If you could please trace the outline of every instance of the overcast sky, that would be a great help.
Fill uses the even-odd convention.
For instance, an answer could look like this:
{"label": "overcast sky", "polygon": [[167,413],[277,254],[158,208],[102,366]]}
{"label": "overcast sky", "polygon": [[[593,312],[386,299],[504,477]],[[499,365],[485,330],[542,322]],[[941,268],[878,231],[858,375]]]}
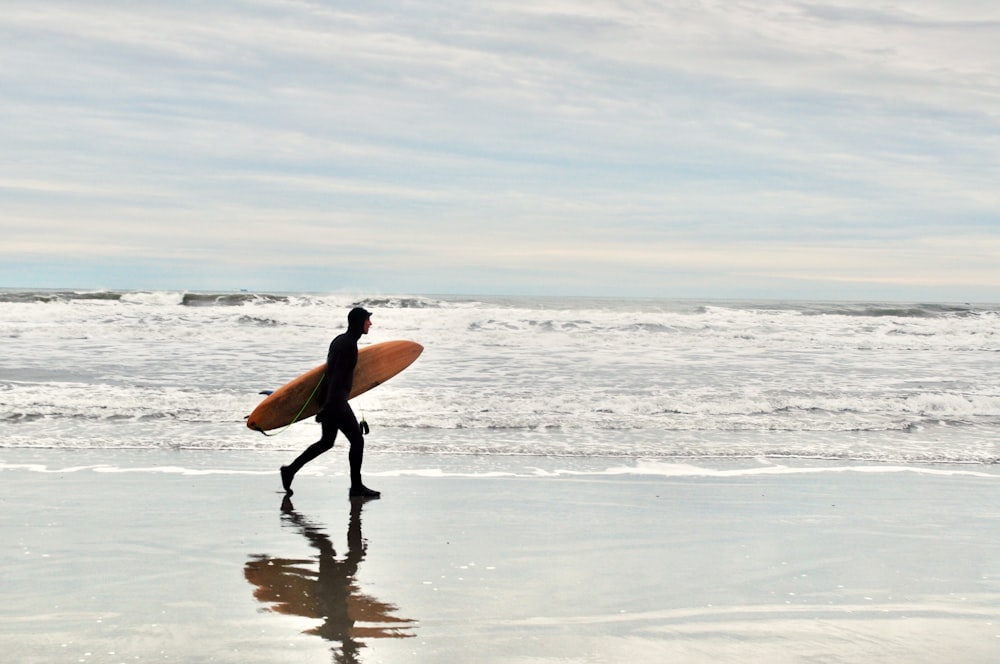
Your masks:
{"label": "overcast sky", "polygon": [[1000,301],[1000,4],[992,0],[848,0],[526,1],[342,2],[314,0],[114,1],[0,1],[0,287],[45,287],[409,293],[631,295],[639,296]]}

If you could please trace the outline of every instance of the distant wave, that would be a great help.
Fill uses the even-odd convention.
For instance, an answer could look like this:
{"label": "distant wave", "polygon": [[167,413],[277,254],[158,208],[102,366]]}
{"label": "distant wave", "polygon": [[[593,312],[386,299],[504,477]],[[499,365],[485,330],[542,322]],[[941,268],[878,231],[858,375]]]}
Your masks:
{"label": "distant wave", "polygon": [[301,301],[303,297],[278,294],[248,292],[222,293],[184,292],[180,303],[184,306],[241,306],[251,304],[288,304],[294,301]]}
{"label": "distant wave", "polygon": [[440,308],[444,305],[442,301],[421,297],[378,297],[376,298],[365,298],[356,303],[360,306],[375,308],[390,309],[413,309]]}
{"label": "distant wave", "polygon": [[[308,305],[312,304],[321,305],[328,301],[330,297],[317,294],[291,294],[243,291],[231,291],[221,292],[201,291],[61,290],[36,289],[32,290],[0,289],[0,303],[52,303],[82,301],[109,301],[133,304],[184,306],[195,307],[232,307],[269,304]],[[445,305],[441,300],[417,296],[399,297],[362,297],[352,299],[352,305],[386,309],[416,309],[439,308]]]}
{"label": "distant wave", "polygon": [[39,303],[62,302],[76,300],[108,300],[117,301],[121,299],[123,292],[109,291],[78,291],[56,290],[16,290],[2,289],[0,293],[0,303]]}
{"label": "distant wave", "polygon": [[909,305],[896,303],[836,303],[827,305],[819,304],[803,305],[803,313],[810,315],[835,315],[877,318],[887,317],[898,318],[934,318],[973,315],[987,311],[996,312],[998,307],[991,305],[957,304],[937,303],[926,303]]}
{"label": "distant wave", "polygon": [[[246,291],[165,291],[131,290],[0,289],[0,303],[56,303],[98,301],[109,301],[130,304],[199,307],[233,307],[259,305],[324,306],[338,299],[338,307],[347,304],[375,309],[429,309],[473,307],[485,304],[559,310],[582,305],[613,306],[629,302],[627,298],[610,302],[596,302],[588,298],[537,298],[487,297],[475,298],[456,296],[437,298],[426,296],[356,296]],[[671,310],[703,315],[726,311],[749,312],[781,312],[813,316],[825,315],[876,318],[931,318],[1000,315],[1000,304],[970,303],[907,303],[720,300],[683,304],[674,300],[663,300],[660,304]],[[634,302],[649,304],[645,299]]]}
{"label": "distant wave", "polygon": [[1000,305],[987,303],[892,303],[870,302],[827,302],[793,301],[769,302],[755,301],[710,302],[696,308],[695,312],[704,314],[722,310],[777,312],[790,312],[810,316],[841,316],[871,318],[893,317],[898,318],[931,318],[965,316],[1000,312]]}
{"label": "distant wave", "polygon": [[847,307],[838,313],[849,316],[868,317],[933,318],[949,315],[970,315],[978,310],[970,305],[921,304],[905,307],[886,305],[867,305],[852,307]]}

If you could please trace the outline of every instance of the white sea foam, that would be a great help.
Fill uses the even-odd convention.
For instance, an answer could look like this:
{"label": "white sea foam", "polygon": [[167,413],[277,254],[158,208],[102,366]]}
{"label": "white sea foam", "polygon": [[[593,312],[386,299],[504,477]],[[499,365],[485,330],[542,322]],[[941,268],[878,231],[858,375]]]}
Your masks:
{"label": "white sea foam", "polygon": [[[848,473],[879,475],[906,473],[943,477],[962,476],[1000,481],[1000,472],[990,472],[973,467],[881,464],[866,464],[810,463],[797,466],[784,464],[743,462],[736,466],[720,467],[711,463],[681,463],[652,460],[639,460],[630,464],[600,465],[590,458],[587,468],[563,468],[557,460],[549,460],[546,467],[525,463],[513,463],[508,459],[502,463],[492,463],[493,469],[471,467],[467,463],[456,461],[448,467],[433,466],[423,467],[410,466],[379,471],[369,471],[366,475],[372,478],[403,477],[418,477],[426,479],[577,478],[628,477],[670,479],[712,478],[719,479],[748,478],[768,476],[818,475]],[[237,475],[260,476],[275,476],[275,469],[261,470],[226,467],[215,459],[215,466],[195,467],[173,464],[135,466],[100,463],[84,465],[58,466],[36,463],[6,463],[0,460],[0,472],[17,470],[47,474],[69,474],[88,473],[111,474],[158,474],[190,476]],[[323,470],[312,469],[303,471],[303,475],[324,475]],[[432,462],[439,457],[427,457]]]}
{"label": "white sea foam", "polygon": [[374,428],[372,440],[400,451],[490,455],[616,456],[665,458],[732,457],[804,457],[912,462],[992,463],[999,459],[1000,391],[995,379],[1000,372],[1000,308],[994,306],[893,304],[700,302],[643,300],[475,298],[293,294],[152,292],[138,293],[1,291],[0,302],[0,446],[39,447],[296,448],[316,437],[316,427],[301,423],[277,438],[265,438],[241,426],[263,390],[274,388],[323,361],[329,340],[343,329],[347,309],[360,303],[375,312],[368,343],[407,337],[425,345],[424,355],[400,377],[354,401]]}

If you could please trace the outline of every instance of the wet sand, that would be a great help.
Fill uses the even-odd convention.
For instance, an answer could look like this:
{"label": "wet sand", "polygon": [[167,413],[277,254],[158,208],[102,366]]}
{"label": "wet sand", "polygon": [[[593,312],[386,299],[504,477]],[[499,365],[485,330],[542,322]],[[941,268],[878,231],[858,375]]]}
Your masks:
{"label": "wet sand", "polygon": [[291,501],[281,495],[277,468],[290,454],[241,451],[74,451],[3,449],[0,453],[2,523],[0,653],[10,662],[503,662],[822,661],[989,662],[1000,652],[1000,470],[982,466],[887,467],[814,462],[681,464],[605,459],[438,457],[369,452],[366,479],[384,498],[363,503],[348,500],[343,449],[325,456],[299,474]]}

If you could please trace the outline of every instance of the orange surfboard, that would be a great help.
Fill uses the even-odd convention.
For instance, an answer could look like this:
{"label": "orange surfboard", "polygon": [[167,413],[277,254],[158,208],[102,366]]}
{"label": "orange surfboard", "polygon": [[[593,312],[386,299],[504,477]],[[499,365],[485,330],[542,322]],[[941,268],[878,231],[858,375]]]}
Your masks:
{"label": "orange surfboard", "polygon": [[[247,419],[247,428],[264,432],[291,424],[314,415],[319,411],[320,405],[315,396],[317,386],[324,373],[326,367],[325,363],[305,373],[279,388],[260,402]],[[353,398],[390,379],[414,362],[423,350],[422,345],[405,339],[379,343],[359,348],[357,366],[354,372],[352,390],[349,398]]]}

